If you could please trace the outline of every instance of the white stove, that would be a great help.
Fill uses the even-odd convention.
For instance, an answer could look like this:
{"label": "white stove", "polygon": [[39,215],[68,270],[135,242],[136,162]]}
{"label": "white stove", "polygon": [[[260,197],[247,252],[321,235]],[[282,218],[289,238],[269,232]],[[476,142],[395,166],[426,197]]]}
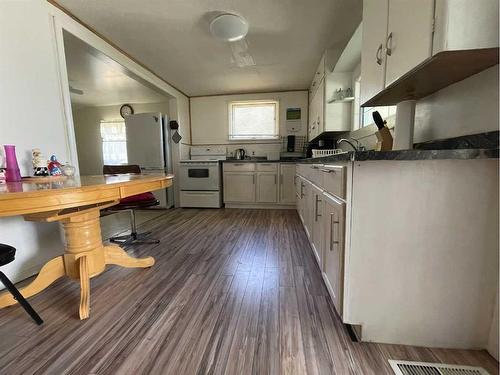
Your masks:
{"label": "white stove", "polygon": [[180,187],[180,207],[220,208],[222,206],[221,191],[221,167],[218,161],[226,159],[226,149],[222,147],[192,147],[190,153],[191,159],[180,161],[179,175]]}

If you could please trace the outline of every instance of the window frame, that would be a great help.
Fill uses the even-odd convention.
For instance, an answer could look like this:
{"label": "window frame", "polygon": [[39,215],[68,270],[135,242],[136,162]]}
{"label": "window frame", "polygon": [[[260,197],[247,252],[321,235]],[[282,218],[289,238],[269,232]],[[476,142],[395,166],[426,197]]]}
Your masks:
{"label": "window frame", "polygon": [[[279,140],[280,136],[280,128],[279,117],[280,111],[279,104],[279,100],[275,99],[262,99],[258,100],[246,100],[232,101],[228,103],[228,140],[232,142],[264,141],[274,141]],[[251,136],[239,135],[235,135],[234,128],[234,108],[240,106],[256,106],[266,104],[274,105],[274,135],[269,136],[265,135],[261,136],[255,135]]]}

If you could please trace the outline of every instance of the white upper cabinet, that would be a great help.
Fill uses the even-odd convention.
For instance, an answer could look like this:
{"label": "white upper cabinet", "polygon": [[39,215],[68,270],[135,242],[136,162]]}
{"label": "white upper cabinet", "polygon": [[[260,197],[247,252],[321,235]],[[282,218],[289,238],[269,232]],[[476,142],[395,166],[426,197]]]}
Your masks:
{"label": "white upper cabinet", "polygon": [[363,21],[362,44],[361,73],[362,71],[361,86],[361,103],[365,102],[374,96],[384,88],[385,82],[385,45],[388,33],[387,31],[388,23],[388,14],[389,0],[363,0]]}
{"label": "white upper cabinet", "polygon": [[[407,98],[419,99],[492,66],[498,63],[498,0],[364,0],[363,5],[362,61],[361,66],[361,103],[368,106],[393,105]],[[447,69],[456,61],[459,69]],[[420,84],[422,77],[427,77],[425,86]],[[439,75],[438,79],[428,78]]]}
{"label": "white upper cabinet", "polygon": [[[432,52],[432,42],[434,11],[434,0],[389,0],[387,37],[385,42],[386,62],[386,71],[385,86],[388,86],[403,75],[431,56]],[[382,25],[380,29],[386,29]]]}
{"label": "white upper cabinet", "polygon": [[436,0],[435,11],[435,18],[436,20],[433,45],[433,54],[446,51],[490,48],[494,48],[499,46],[499,0]]}

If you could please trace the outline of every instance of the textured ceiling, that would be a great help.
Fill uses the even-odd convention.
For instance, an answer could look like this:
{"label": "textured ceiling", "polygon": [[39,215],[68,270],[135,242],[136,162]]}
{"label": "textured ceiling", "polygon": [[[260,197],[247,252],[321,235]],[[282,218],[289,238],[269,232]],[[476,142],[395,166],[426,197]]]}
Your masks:
{"label": "textured ceiling", "polygon": [[[362,0],[142,0],[58,0],[59,4],[173,85],[190,96],[227,93],[283,90],[308,88],[322,53],[327,48],[341,51],[360,22],[362,13]],[[250,25],[250,30],[246,38],[249,45],[249,51],[257,65],[252,67],[237,68],[232,61],[230,48],[226,43],[216,40],[209,32],[209,21],[220,12],[236,13],[246,18]]]}
{"label": "textured ceiling", "polygon": [[71,100],[74,108],[93,106],[115,105],[126,103],[152,103],[166,101],[167,97],[147,87],[129,75],[123,67],[71,34],[64,32],[64,42],[69,83],[71,88],[83,91],[82,94],[71,93]]}

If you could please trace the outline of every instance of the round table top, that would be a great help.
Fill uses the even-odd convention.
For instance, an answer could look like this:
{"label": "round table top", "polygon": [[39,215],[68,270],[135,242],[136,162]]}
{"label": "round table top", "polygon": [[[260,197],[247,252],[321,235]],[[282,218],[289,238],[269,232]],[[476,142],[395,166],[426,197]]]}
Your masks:
{"label": "round table top", "polygon": [[121,174],[119,175],[76,176],[63,180],[58,180],[51,182],[12,182],[0,184],[0,216],[12,216],[81,206],[117,200],[133,195],[165,188],[172,185],[173,174]]}

